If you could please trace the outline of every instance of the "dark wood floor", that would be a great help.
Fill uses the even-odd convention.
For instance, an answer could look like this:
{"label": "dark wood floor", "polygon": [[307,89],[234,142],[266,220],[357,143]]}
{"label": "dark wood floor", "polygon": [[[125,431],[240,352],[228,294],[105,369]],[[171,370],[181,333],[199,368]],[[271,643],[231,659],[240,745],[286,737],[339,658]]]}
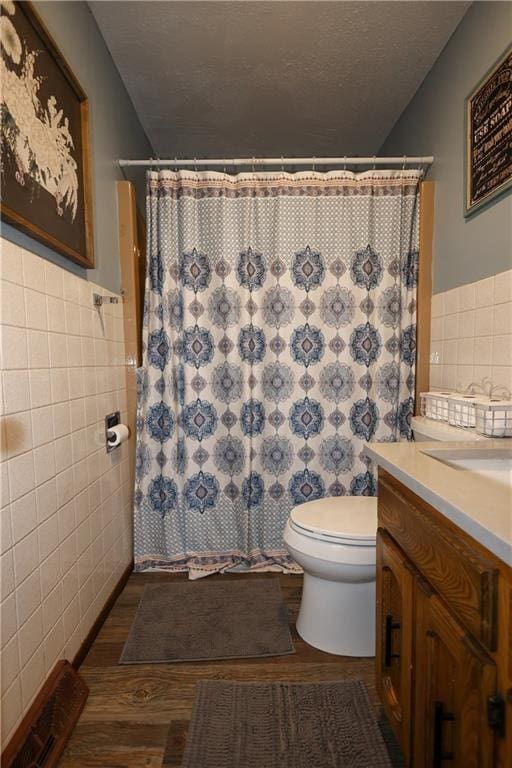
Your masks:
{"label": "dark wood floor", "polygon": [[[295,624],[300,601],[302,577],[297,575],[262,574],[262,578],[279,578],[289,612],[296,653],[288,656],[246,660],[123,666],[117,664],[144,587],[148,583],[185,580],[187,575],[150,574],[132,574],[79,671],[90,688],[89,698],[64,755],[59,764],[60,768],[87,768],[91,766],[106,768],[160,768],[165,754],[165,768],[179,768],[194,699],[196,682],[201,679],[228,679],[244,681],[324,681],[359,677],[366,683],[374,704],[378,703],[375,687],[373,660],[334,656],[317,650],[306,644],[296,633]],[[253,575],[215,575],[208,579],[251,579]]]}

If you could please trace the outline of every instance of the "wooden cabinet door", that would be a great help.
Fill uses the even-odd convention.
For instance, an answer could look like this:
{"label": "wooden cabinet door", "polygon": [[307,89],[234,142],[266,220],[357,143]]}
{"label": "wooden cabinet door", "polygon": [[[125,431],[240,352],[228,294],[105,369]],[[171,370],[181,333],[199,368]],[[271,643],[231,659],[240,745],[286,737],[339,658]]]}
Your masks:
{"label": "wooden cabinet door", "polygon": [[487,699],[496,693],[496,669],[493,661],[460,624],[456,621],[440,599],[425,582],[417,579],[415,591],[416,625],[414,643],[414,715],[413,762],[414,768],[491,768],[494,760],[494,735],[487,723]]}
{"label": "wooden cabinet door", "polygon": [[406,764],[410,762],[412,644],[414,569],[408,560],[385,532],[379,528],[377,542],[377,599],[376,622],[376,668],[377,688],[386,713],[402,750]]}

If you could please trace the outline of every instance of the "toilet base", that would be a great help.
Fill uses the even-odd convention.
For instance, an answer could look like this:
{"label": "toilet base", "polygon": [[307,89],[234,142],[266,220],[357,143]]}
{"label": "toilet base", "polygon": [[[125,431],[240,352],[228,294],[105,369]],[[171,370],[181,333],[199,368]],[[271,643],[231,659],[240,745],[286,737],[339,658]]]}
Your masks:
{"label": "toilet base", "polygon": [[357,657],[370,657],[375,655],[375,581],[359,583],[345,583],[338,581],[331,581],[304,573],[302,600],[296,627],[299,634],[307,643],[321,650],[332,654]]}

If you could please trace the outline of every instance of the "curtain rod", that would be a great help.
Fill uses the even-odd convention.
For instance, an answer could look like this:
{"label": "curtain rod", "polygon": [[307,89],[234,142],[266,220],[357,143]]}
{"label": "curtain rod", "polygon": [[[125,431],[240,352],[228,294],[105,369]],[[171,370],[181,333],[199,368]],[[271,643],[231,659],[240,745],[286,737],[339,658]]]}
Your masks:
{"label": "curtain rod", "polygon": [[182,159],[161,159],[157,158],[141,159],[119,159],[119,167],[136,166],[183,167],[212,166],[262,166],[273,165],[286,166],[309,165],[313,166],[318,165],[398,165],[421,165],[430,166],[434,160],[434,156],[405,157],[346,157],[312,157],[306,158],[302,157],[262,158],[236,158],[212,159],[204,158]]}

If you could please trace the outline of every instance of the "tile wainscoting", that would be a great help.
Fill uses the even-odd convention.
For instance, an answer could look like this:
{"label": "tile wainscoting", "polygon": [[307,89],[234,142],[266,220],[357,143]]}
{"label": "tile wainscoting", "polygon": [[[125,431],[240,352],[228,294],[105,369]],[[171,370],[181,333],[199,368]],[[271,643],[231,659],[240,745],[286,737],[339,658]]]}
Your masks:
{"label": "tile wainscoting", "polygon": [[122,302],[93,308],[92,292],[104,294],[106,290],[78,277],[3,239],[0,260],[1,324],[1,552],[1,681],[2,741],[5,745],[59,657],[72,660],[132,557],[132,518],[127,443],[107,456],[105,449],[104,415],[119,409],[126,423],[125,353]]}
{"label": "tile wainscoting", "polygon": [[472,382],[479,382],[486,376],[495,384],[512,390],[512,269],[491,277],[432,296],[431,352],[430,357],[430,386],[434,389],[463,390]]}

